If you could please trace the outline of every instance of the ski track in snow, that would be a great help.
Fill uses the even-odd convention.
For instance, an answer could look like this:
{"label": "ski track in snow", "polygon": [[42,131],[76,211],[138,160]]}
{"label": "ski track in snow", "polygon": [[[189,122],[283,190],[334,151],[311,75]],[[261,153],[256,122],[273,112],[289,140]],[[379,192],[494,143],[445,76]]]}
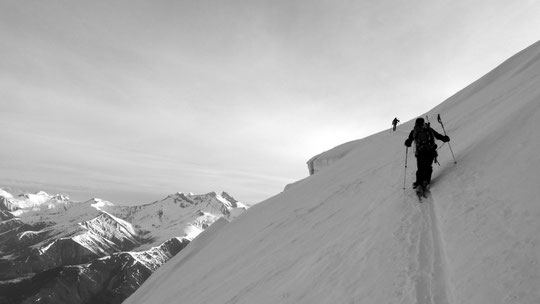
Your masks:
{"label": "ski track in snow", "polygon": [[427,198],[423,198],[423,202],[420,204],[415,196],[414,200],[415,208],[421,218],[413,217],[413,221],[416,218],[418,222],[416,227],[411,230],[411,233],[418,233],[410,238],[413,243],[413,259],[410,271],[410,279],[412,282],[414,293],[413,298],[415,298],[417,304],[451,304],[451,291],[448,284],[446,266],[446,259],[444,251],[443,241],[438,226],[438,222],[432,197],[430,192]]}

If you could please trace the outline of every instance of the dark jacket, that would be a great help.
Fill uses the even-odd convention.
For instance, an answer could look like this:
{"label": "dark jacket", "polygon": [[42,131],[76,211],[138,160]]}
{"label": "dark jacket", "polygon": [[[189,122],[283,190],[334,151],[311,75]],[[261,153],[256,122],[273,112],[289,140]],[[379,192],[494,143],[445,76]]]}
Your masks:
{"label": "dark jacket", "polygon": [[[430,127],[427,127],[430,129],[427,131],[431,131],[433,135],[434,138],[440,140],[444,142],[449,142],[450,140],[450,138],[448,136],[442,135],[437,132]],[[405,143],[406,146],[409,147],[411,146],[414,139],[414,131],[416,130],[412,129]]]}

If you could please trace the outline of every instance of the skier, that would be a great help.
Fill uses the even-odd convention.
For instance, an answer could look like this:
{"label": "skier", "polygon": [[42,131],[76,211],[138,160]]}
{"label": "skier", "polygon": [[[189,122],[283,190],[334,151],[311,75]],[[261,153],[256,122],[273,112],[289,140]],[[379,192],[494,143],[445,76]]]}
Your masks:
{"label": "skier", "polygon": [[432,163],[436,162],[437,152],[437,146],[435,143],[435,138],[444,142],[449,142],[450,138],[446,135],[442,135],[433,130],[429,125],[425,123],[423,118],[417,118],[415,124],[414,129],[410,132],[409,136],[405,141],[405,146],[411,147],[413,140],[416,145],[415,154],[417,161],[416,181],[413,183],[413,187],[419,192],[423,192],[428,190],[431,179],[432,171]]}
{"label": "skier", "polygon": [[396,116],[392,122],[393,127],[393,131],[397,130],[396,129],[396,127],[399,122],[399,121]]}

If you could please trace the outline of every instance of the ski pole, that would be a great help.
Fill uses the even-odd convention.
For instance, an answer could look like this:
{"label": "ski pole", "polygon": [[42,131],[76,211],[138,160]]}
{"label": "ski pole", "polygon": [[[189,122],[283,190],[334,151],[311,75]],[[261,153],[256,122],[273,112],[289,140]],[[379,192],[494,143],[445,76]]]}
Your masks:
{"label": "ski pole", "polygon": [[[445,136],[447,136],[443,123],[441,119],[440,114],[438,114],[437,119],[438,121],[441,125]],[[448,145],[450,149],[452,156],[454,160],[454,164],[457,164],[457,162],[452,149],[449,141],[448,144]]]}
{"label": "ski pole", "polygon": [[406,188],[405,186],[406,184],[406,174],[407,168],[408,152],[408,147],[406,147],[406,151],[405,166],[404,179],[403,190],[407,189]]}

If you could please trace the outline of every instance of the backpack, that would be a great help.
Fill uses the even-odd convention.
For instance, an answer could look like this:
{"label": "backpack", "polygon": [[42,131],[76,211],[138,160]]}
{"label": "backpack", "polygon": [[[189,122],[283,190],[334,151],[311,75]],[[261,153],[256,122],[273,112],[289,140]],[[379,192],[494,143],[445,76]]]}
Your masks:
{"label": "backpack", "polygon": [[435,139],[430,127],[426,124],[420,126],[415,126],[413,135],[416,145],[416,152],[432,151],[438,147],[435,143]]}

